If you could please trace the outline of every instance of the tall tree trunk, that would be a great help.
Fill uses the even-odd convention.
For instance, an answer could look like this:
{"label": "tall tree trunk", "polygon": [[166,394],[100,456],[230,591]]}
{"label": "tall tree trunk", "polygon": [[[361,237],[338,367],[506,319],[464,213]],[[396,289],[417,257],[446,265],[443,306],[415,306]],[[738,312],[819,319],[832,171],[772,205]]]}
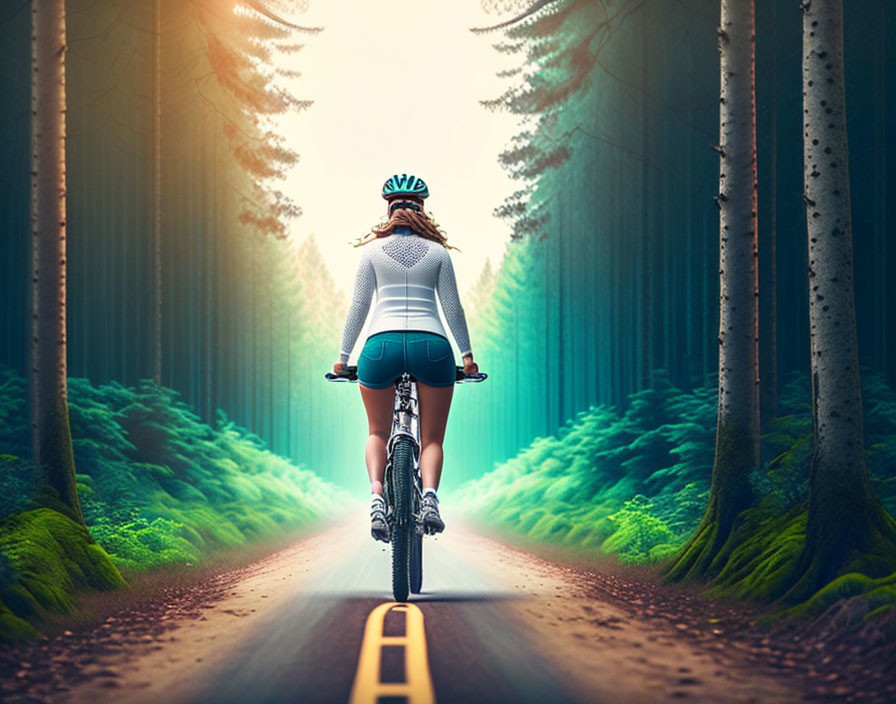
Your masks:
{"label": "tall tree trunk", "polygon": [[876,365],[890,384],[894,383],[889,368],[892,363],[888,354],[888,336],[896,331],[888,322],[890,315],[887,282],[888,261],[887,256],[887,155],[887,89],[887,52],[886,37],[888,30],[886,22],[886,6],[882,3],[878,8],[877,84],[875,91],[877,106],[875,118],[876,143],[878,147],[875,151],[875,178],[876,190],[874,202],[875,212],[875,281],[876,287],[874,301],[878,314],[875,328],[878,341],[874,357]]}
{"label": "tall tree trunk", "polygon": [[293,457],[294,441],[292,415],[292,401],[293,397],[292,380],[292,369],[294,350],[294,344],[292,336],[293,332],[292,324],[293,316],[293,310],[286,310],[286,317],[286,407],[285,412],[286,432],[285,441],[286,439],[285,452],[287,457]]}
{"label": "tall tree trunk", "polygon": [[862,402],[859,376],[853,277],[853,258],[842,34],[842,0],[812,0],[803,3],[803,45],[804,173],[809,262],[809,305],[814,443],[810,468],[807,535],[799,565],[802,575],[790,594],[798,598],[814,592],[859,559],[864,573],[878,576],[895,568],[881,553],[881,531],[891,542],[895,538],[894,523],[872,497],[864,459]]}
{"label": "tall tree trunk", "polygon": [[275,354],[277,346],[277,337],[274,331],[274,305],[275,295],[269,290],[267,306],[268,320],[267,341],[268,347],[267,362],[268,366],[267,373],[267,398],[268,426],[267,437],[269,445],[274,452],[281,452],[277,442],[277,427],[275,411],[278,389],[275,383],[276,375]]}
{"label": "tall tree trunk", "polygon": [[653,275],[650,240],[649,199],[649,183],[650,177],[649,164],[650,148],[647,98],[649,87],[648,58],[649,37],[647,24],[649,7],[645,4],[642,9],[643,25],[641,39],[641,80],[642,84],[641,129],[641,236],[642,248],[641,285],[643,289],[641,300],[641,362],[639,390],[650,386],[655,361],[654,356]]}
{"label": "tall tree trunk", "polygon": [[674,579],[709,576],[718,570],[729,548],[723,550],[739,513],[751,504],[749,473],[757,466],[759,457],[757,244],[757,193],[754,60],[755,26],[753,0],[722,0],[719,36],[721,79],[720,112],[720,192],[717,198],[720,214],[720,274],[719,395],[716,448],[708,507],[699,527],[669,571]]}
{"label": "tall tree trunk", "polygon": [[259,372],[260,363],[258,349],[259,328],[257,310],[258,305],[257,276],[256,278],[257,268],[258,246],[252,248],[250,265],[251,269],[251,285],[249,330],[251,335],[251,368],[249,372],[251,400],[250,428],[252,432],[260,435],[260,427]]}
{"label": "tall tree trunk", "polygon": [[203,269],[204,273],[204,319],[205,331],[203,342],[203,372],[204,376],[203,405],[207,424],[215,428],[217,404],[215,384],[218,364],[217,345],[217,323],[216,286],[218,274],[216,242],[218,242],[218,160],[217,133],[213,132],[211,139],[212,158],[204,165],[205,173],[209,175],[209,182],[206,187],[208,206],[204,219],[208,224],[205,232]]}
{"label": "tall tree trunk", "polygon": [[[695,244],[696,240],[694,231],[697,226],[693,214],[694,198],[688,198],[685,207],[686,248],[685,252],[686,272],[685,328],[686,340],[686,374],[687,384],[684,388],[689,391],[703,384],[699,378],[698,369],[699,365],[698,350],[706,344],[705,338],[697,338],[698,321],[695,298],[699,283],[696,279],[699,269],[701,249]],[[687,153],[685,182],[689,193],[695,191],[695,142],[692,136],[686,142]],[[688,57],[688,76],[692,75],[693,64],[690,51]],[[692,93],[689,80],[689,96]]]}
{"label": "tall tree trunk", "polygon": [[162,364],[162,284],[161,199],[161,117],[162,113],[161,98],[161,0],[155,0],[154,15],[154,65],[153,98],[154,109],[153,124],[153,148],[152,152],[153,170],[153,346],[152,354],[153,362],[153,378],[156,384],[161,384]]}
{"label": "tall tree trunk", "polygon": [[65,76],[66,41],[64,0],[32,0],[32,154],[31,183],[33,235],[31,385],[33,458],[42,482],[58,492],[59,498],[75,519],[83,523],[76,485],[75,470],[67,401],[66,358],[66,283]]}
{"label": "tall tree trunk", "polygon": [[772,84],[769,114],[770,134],[769,185],[769,212],[767,232],[763,242],[762,261],[766,272],[763,278],[764,288],[760,293],[760,381],[761,423],[763,428],[768,427],[768,422],[778,414],[777,316],[777,152],[778,148],[777,131],[778,70],[777,59],[778,42],[777,37],[777,6],[772,2],[773,51]]}

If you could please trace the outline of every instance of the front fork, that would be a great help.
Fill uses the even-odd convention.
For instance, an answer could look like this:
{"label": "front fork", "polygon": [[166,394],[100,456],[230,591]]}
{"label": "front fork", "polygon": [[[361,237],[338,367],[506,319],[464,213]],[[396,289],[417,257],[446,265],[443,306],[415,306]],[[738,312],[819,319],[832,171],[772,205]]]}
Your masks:
{"label": "front fork", "polygon": [[387,445],[387,461],[385,473],[386,486],[385,491],[389,501],[387,516],[391,528],[392,522],[392,509],[396,503],[393,492],[395,484],[392,480],[392,461],[394,445],[403,436],[410,439],[413,447],[414,463],[413,479],[414,493],[412,508],[416,533],[422,533],[422,522],[419,515],[422,495],[422,487],[419,469],[420,448],[419,421],[419,407],[416,384],[406,372],[397,383],[394,401],[392,430]]}

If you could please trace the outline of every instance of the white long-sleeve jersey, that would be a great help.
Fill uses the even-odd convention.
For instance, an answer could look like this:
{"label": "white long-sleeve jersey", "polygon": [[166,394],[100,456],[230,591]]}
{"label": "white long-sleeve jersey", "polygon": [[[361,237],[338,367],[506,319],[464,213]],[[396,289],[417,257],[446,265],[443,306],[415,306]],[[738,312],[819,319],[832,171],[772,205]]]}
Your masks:
{"label": "white long-sleeve jersey", "polygon": [[446,320],[463,355],[470,354],[471,350],[465,316],[459,297],[452,263],[448,250],[440,244],[408,231],[379,238],[363,246],[356,277],[353,296],[345,324],[339,360],[346,362],[363,327],[374,293],[376,301],[368,335],[389,331],[425,331],[447,337],[439,316],[436,300],[436,291]]}

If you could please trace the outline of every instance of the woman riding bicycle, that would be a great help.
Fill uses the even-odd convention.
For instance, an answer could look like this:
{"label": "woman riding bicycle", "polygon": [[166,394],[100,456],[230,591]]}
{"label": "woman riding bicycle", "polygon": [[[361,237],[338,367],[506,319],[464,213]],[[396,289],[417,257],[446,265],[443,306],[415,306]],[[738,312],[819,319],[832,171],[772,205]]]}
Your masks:
{"label": "woman riding bicycle", "polygon": [[334,373],[344,374],[348,359],[367,316],[374,292],[377,300],[365,343],[359,357],[357,372],[361,394],[368,417],[369,433],[364,454],[371,485],[371,533],[376,540],[390,541],[383,496],[383,484],[393,413],[394,381],[406,371],[416,378],[419,403],[421,451],[419,461],[423,490],[421,513],[425,532],[441,532],[445,526],[439,514],[437,493],[443,462],[442,445],[456,378],[455,360],[437,310],[436,292],[446,319],[463,356],[465,374],[479,371],[471,350],[465,316],[459,298],[445,234],[423,208],[423,201],[429,194],[425,183],[414,175],[394,175],[383,185],[382,196],[387,202],[387,219],[356,242],[355,246],[375,243],[363,250],[356,277],[353,296],[345,324],[339,360],[333,366]]}

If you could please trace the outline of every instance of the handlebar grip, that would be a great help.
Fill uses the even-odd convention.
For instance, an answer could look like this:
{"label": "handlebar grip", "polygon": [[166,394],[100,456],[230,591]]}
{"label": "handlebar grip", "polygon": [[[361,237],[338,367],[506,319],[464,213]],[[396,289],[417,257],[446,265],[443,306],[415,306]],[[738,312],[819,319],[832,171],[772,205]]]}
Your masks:
{"label": "handlebar grip", "polygon": [[488,378],[487,374],[482,372],[478,372],[469,375],[465,374],[462,367],[456,365],[456,382],[481,382]]}
{"label": "handlebar grip", "polygon": [[357,372],[357,366],[347,366],[345,374],[336,374],[332,372],[327,372],[325,375],[325,379],[336,382],[347,381],[358,381]]}

